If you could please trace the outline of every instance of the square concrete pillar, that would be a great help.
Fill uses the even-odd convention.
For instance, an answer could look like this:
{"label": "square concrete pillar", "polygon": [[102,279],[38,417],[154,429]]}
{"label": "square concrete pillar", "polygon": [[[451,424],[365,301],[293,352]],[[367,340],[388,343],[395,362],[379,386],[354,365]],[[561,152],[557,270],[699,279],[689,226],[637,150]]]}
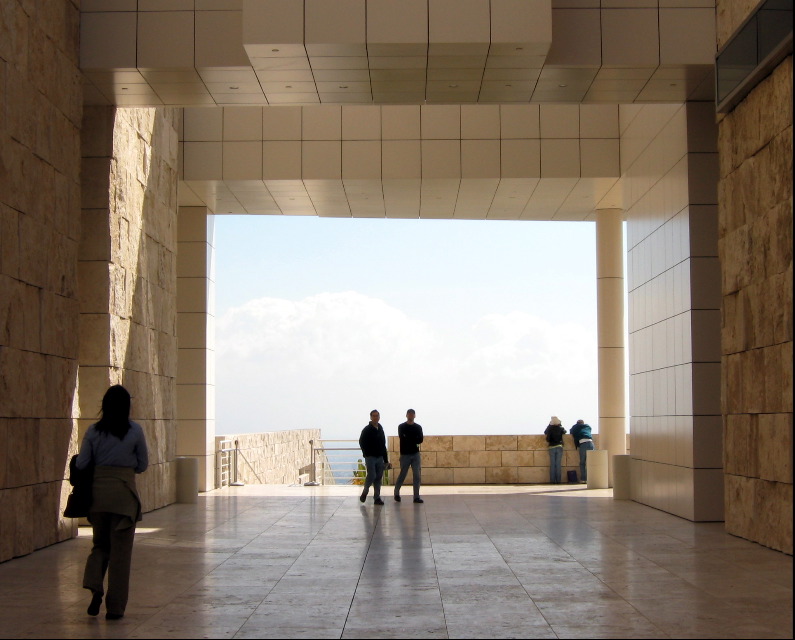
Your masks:
{"label": "square concrete pillar", "polygon": [[214,218],[205,207],[180,207],[178,216],[177,269],[177,302],[178,350],[176,393],[177,397],[177,455],[195,457],[199,462],[199,491],[214,489],[215,390],[214,367],[214,288],[213,255]]}

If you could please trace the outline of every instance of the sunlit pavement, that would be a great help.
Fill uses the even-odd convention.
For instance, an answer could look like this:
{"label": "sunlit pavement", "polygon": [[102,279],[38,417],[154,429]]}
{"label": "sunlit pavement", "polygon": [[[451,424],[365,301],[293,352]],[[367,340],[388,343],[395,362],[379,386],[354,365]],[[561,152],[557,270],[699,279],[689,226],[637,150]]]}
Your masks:
{"label": "sunlit pavement", "polygon": [[695,524],[630,501],[613,501],[610,490],[588,490],[584,485],[424,487],[424,504],[412,504],[410,487],[404,487],[402,503],[394,502],[390,486],[384,489],[385,506],[359,503],[357,487],[259,486],[228,488],[201,495],[196,505],[174,505],[145,515],[136,535],[130,601],[125,618],[116,622],[87,616],[88,592],[80,587],[84,560],[90,548],[90,529],[82,529],[78,538],[0,565],[0,636],[6,638],[106,637],[111,638],[474,638],[792,638],[792,558],[725,533],[722,523]]}

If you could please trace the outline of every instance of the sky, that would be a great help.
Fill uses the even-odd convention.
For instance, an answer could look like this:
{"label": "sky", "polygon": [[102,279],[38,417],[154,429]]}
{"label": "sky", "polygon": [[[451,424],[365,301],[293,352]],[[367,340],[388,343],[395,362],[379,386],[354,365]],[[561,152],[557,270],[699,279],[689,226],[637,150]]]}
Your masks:
{"label": "sky", "polygon": [[324,439],[357,439],[372,409],[378,409],[387,435],[394,435],[410,407],[427,435],[457,435],[542,433],[552,415],[558,415],[567,427],[580,418],[597,427],[597,381],[595,233],[594,223],[557,222],[361,219],[290,216],[215,216],[216,332],[216,430],[219,435],[304,428],[320,428]]}

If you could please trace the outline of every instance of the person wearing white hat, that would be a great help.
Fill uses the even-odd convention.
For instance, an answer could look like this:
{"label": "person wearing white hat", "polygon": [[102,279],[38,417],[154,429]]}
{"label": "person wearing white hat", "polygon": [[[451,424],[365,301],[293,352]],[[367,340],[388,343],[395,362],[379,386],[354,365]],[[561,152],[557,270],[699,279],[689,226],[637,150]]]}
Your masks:
{"label": "person wearing white hat", "polygon": [[561,466],[563,454],[563,436],[567,431],[563,428],[560,419],[556,416],[552,416],[549,424],[544,433],[546,437],[550,459],[550,484],[561,484]]}

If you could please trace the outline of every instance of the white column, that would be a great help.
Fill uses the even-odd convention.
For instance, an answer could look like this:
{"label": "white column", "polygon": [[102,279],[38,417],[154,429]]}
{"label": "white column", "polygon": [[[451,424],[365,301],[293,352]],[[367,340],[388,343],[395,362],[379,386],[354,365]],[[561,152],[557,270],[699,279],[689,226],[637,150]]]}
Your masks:
{"label": "white column", "polygon": [[199,464],[199,491],[214,489],[215,407],[214,308],[214,216],[204,207],[180,207],[178,217],[177,291],[177,329],[178,351],[177,382],[177,456],[197,457]]}
{"label": "white column", "polygon": [[626,455],[625,376],[624,300],[623,241],[623,211],[619,209],[604,209],[596,211],[597,307],[598,343],[598,378],[599,446],[608,452],[608,477],[609,487],[613,484],[613,455]]}

